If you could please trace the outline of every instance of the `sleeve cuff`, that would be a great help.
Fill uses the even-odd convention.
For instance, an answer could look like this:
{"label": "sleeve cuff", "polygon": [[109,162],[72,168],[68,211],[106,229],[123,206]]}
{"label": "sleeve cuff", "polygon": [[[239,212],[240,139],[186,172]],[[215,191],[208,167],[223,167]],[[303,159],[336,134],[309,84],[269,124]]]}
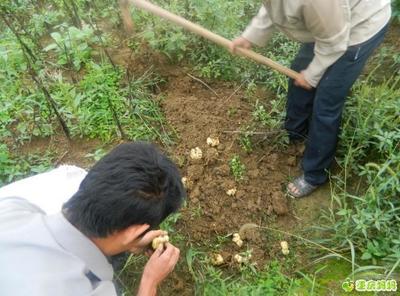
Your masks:
{"label": "sleeve cuff", "polygon": [[315,66],[313,67],[311,63],[308,68],[303,71],[304,78],[312,87],[316,88],[318,84],[326,70],[325,69],[321,71],[316,71]]}
{"label": "sleeve cuff", "polygon": [[329,67],[333,65],[345,52],[345,50],[340,51],[333,53],[329,55],[321,55],[318,50],[314,50],[315,55],[313,59],[307,68],[303,72],[304,78],[309,84],[315,88],[319,83],[325,73]]}

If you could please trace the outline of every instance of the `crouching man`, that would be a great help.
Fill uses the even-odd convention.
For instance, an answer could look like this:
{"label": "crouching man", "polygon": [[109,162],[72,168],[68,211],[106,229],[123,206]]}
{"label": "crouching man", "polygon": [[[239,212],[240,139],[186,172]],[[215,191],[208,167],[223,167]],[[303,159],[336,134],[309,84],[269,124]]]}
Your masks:
{"label": "crouching man", "polygon": [[[62,207],[62,211],[56,214],[48,215],[39,207],[20,197],[8,197],[0,199],[0,294],[4,296],[89,295],[116,295],[116,289],[113,283],[113,269],[109,261],[110,257],[127,251],[135,253],[145,251],[154,238],[164,233],[156,228],[170,214],[178,210],[185,195],[178,170],[174,164],[151,144],[138,142],[120,145],[99,161],[88,173],[81,183],[78,190]],[[158,286],[174,268],[179,258],[179,249],[168,243],[164,247],[160,247],[152,254],[144,268],[138,295],[155,295]]]}

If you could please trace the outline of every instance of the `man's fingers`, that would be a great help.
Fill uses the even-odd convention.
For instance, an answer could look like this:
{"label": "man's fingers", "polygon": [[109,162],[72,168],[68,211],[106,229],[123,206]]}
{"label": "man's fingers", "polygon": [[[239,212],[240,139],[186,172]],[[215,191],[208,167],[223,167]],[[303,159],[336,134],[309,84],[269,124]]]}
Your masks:
{"label": "man's fingers", "polygon": [[167,257],[169,261],[174,260],[175,256],[176,258],[176,262],[179,257],[180,252],[178,248],[169,243],[168,243],[165,245],[166,247],[162,256],[165,256],[166,259]]}
{"label": "man's fingers", "polygon": [[169,270],[169,272],[173,270],[179,259],[180,254],[180,250],[172,245],[168,243],[167,245],[166,243],[166,248],[160,258],[161,259],[165,260],[166,264],[166,266]]}
{"label": "man's fingers", "polygon": [[145,224],[144,224],[140,226],[139,231],[139,232],[143,232],[147,230],[150,226],[151,225]]}
{"label": "man's fingers", "polygon": [[152,258],[153,256],[156,257],[161,257],[159,256],[163,255],[163,247],[161,243],[153,253]]}
{"label": "man's fingers", "polygon": [[171,244],[167,242],[166,247],[166,248],[162,256],[164,256],[167,258],[168,258],[169,265],[174,266],[177,262],[179,258],[180,252],[180,250]]}
{"label": "man's fingers", "polygon": [[142,248],[147,246],[148,245],[157,237],[168,234],[165,231],[161,230],[153,230],[146,233],[140,238],[139,238],[138,242]]}
{"label": "man's fingers", "polygon": [[166,235],[167,233],[165,231],[161,230],[154,230],[147,232],[143,237],[142,239],[146,241],[150,242],[155,238],[159,236]]}
{"label": "man's fingers", "polygon": [[168,243],[165,244],[165,249],[162,255],[166,257],[171,257],[174,251],[174,247],[175,248],[172,244]]}
{"label": "man's fingers", "polygon": [[231,42],[230,47],[230,49],[232,53],[236,53],[237,47],[242,47],[242,41],[240,37],[239,37],[235,39]]}
{"label": "man's fingers", "polygon": [[236,48],[236,44],[233,42],[232,41],[229,48],[232,53],[235,53]]}

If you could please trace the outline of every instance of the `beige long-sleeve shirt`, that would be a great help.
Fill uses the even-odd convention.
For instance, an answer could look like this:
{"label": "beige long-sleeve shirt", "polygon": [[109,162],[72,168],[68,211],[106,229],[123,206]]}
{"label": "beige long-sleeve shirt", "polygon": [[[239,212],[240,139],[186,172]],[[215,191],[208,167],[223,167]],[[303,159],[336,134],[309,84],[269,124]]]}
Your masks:
{"label": "beige long-sleeve shirt", "polygon": [[265,0],[260,10],[243,33],[242,36],[254,44],[261,46],[265,45],[272,33],[278,29],[294,40],[305,43],[310,42],[315,42],[314,52],[315,56],[312,61],[304,72],[305,78],[313,87],[317,86],[325,71],[343,55],[349,46],[356,45],[368,40],[387,24],[391,15],[390,0]]}

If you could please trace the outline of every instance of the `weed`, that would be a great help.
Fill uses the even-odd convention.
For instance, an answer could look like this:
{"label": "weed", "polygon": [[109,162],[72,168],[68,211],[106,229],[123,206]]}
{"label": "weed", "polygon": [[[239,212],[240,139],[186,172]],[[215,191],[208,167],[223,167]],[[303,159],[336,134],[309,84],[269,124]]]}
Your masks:
{"label": "weed", "polygon": [[281,127],[282,123],[282,117],[280,110],[280,102],[276,101],[277,100],[272,100],[271,103],[271,108],[268,112],[267,109],[258,101],[256,102],[254,111],[253,112],[253,117],[260,122],[265,126],[271,129],[278,129]]}
{"label": "weed", "polygon": [[264,140],[268,140],[268,142],[275,146],[279,148],[284,148],[288,145],[289,141],[287,134],[282,128],[282,124],[284,115],[282,111],[282,100],[271,100],[271,107],[268,111],[264,106],[257,101],[254,108],[253,114],[253,118],[260,123],[270,131],[274,132],[269,135],[266,133]]}
{"label": "weed", "polygon": [[15,40],[9,36],[5,36],[2,40],[0,37],[0,84],[1,88],[0,97],[0,137],[3,139],[11,139],[15,144],[30,140],[34,136],[42,135],[47,136],[53,134],[53,129],[51,123],[51,113],[43,96],[31,83],[27,83],[24,76],[27,70],[27,67],[21,50],[16,50],[18,46]]}
{"label": "weed", "polygon": [[28,176],[35,173],[40,173],[44,172],[53,167],[52,162],[54,155],[51,151],[47,151],[44,153],[36,153],[25,156],[12,156],[6,144],[0,144],[0,187],[9,183]]}
{"label": "weed", "polygon": [[164,220],[160,226],[160,229],[162,229],[168,232],[169,233],[173,233],[174,231],[174,226],[181,216],[181,213],[177,212],[179,213],[174,213],[169,216]]}
{"label": "weed", "polygon": [[248,134],[244,133],[239,136],[239,143],[241,147],[245,152],[250,153],[253,151],[253,145],[251,139],[251,138]]}
{"label": "weed", "polygon": [[242,180],[244,176],[246,168],[244,164],[241,161],[239,156],[237,155],[236,155],[230,160],[229,164],[231,172],[234,177],[235,180],[238,181]]}
{"label": "weed", "polygon": [[90,44],[95,44],[96,40],[93,29],[87,25],[80,29],[73,26],[68,26],[65,24],[59,26],[60,32],[54,32],[50,34],[53,39],[55,41],[43,49],[46,51],[56,50],[55,51],[58,57],[57,62],[60,65],[68,65],[72,68],[76,70],[80,70],[82,63],[85,63],[89,61],[91,55],[91,51]]}
{"label": "weed", "polygon": [[[329,233],[326,244],[335,245],[342,250],[349,250],[347,241],[351,241],[357,253],[362,260],[371,261],[376,265],[383,260],[388,263],[394,263],[400,260],[400,235],[399,228],[400,204],[398,198],[400,194],[400,152],[399,105],[400,92],[397,86],[400,82],[399,76],[379,85],[370,85],[364,81],[356,86],[347,107],[339,152],[342,157],[338,159],[343,172],[332,178],[333,184],[333,197],[336,207],[326,212],[323,216],[328,223],[323,227],[318,227]],[[358,186],[350,186],[347,181],[350,176],[361,178]],[[383,98],[385,103],[381,104]]]}
{"label": "weed", "polygon": [[96,64],[90,61],[87,65],[87,73],[79,83],[79,85],[75,86],[61,80],[54,85],[52,94],[62,107],[62,112],[67,120],[73,135],[86,136],[92,138],[98,137],[107,142],[118,137],[125,136],[129,139],[141,139],[146,140],[158,139],[165,144],[171,144],[172,142],[164,117],[157,102],[152,95],[152,89],[157,87],[159,80],[148,73],[143,77],[136,79],[132,78],[127,86],[122,84],[123,76],[122,70],[109,64]]}
{"label": "weed", "polygon": [[244,265],[240,270],[238,275],[228,277],[224,276],[221,270],[208,264],[204,253],[198,252],[192,250],[190,258],[187,262],[192,275],[196,284],[196,295],[252,295],[291,295],[295,288],[298,287],[298,281],[290,279],[282,273],[279,261],[273,261],[260,271],[256,271],[248,265]]}

